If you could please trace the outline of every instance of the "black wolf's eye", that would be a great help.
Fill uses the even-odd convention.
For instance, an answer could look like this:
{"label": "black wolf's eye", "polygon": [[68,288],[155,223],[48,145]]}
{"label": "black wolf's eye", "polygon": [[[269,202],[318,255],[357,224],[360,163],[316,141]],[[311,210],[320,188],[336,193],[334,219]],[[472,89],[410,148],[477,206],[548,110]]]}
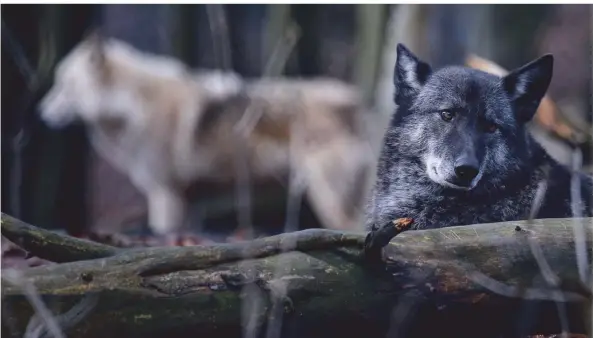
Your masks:
{"label": "black wolf's eye", "polygon": [[489,133],[493,133],[497,131],[498,130],[498,126],[495,123],[491,122],[486,122],[484,126],[485,127],[485,131]]}
{"label": "black wolf's eye", "polygon": [[443,110],[439,112],[440,116],[444,121],[448,122],[452,120],[454,118],[455,114],[453,111],[447,110]]}

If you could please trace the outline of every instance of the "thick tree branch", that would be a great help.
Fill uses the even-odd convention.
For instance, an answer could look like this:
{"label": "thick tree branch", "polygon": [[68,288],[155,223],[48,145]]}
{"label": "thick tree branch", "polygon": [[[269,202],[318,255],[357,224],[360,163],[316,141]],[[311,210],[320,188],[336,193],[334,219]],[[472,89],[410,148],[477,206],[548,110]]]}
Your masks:
{"label": "thick tree branch", "polygon": [[59,263],[98,258],[110,256],[118,252],[118,249],[110,246],[55,233],[28,224],[6,214],[2,213],[1,225],[2,235],[14,243],[38,257]]}

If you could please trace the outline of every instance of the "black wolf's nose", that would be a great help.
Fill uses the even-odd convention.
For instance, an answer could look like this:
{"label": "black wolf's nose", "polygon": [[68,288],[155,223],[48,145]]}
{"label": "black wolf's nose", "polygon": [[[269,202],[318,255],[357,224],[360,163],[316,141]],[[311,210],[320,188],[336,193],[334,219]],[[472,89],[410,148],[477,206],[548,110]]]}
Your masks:
{"label": "black wolf's nose", "polygon": [[465,182],[469,183],[470,182],[478,175],[479,171],[479,170],[476,166],[469,164],[460,164],[462,165],[457,165],[454,169],[458,179]]}

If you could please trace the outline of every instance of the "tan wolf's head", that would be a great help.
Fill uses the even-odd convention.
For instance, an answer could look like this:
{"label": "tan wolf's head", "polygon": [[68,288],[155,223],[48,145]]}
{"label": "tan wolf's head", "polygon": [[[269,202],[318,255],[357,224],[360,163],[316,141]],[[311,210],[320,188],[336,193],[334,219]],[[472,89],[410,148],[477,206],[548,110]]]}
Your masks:
{"label": "tan wolf's head", "polygon": [[115,80],[108,70],[109,66],[107,41],[97,32],[92,34],[77,46],[59,62],[56,68],[52,87],[42,100],[40,104],[40,110],[41,118],[51,127],[63,127],[77,120],[91,121],[97,118],[108,104],[106,99],[110,86],[108,84]]}
{"label": "tan wolf's head", "polygon": [[191,90],[187,84],[192,77],[202,76],[205,88],[201,92],[209,97],[223,96],[230,92],[236,91],[241,81],[235,75],[210,72],[204,75],[191,71],[181,62],[169,57],[143,52],[120,40],[103,36],[97,31],[91,34],[72,50],[56,67],[53,86],[40,103],[41,118],[51,127],[57,128],[65,126],[75,121],[81,121],[93,124],[102,118],[124,118],[132,121],[151,110],[143,106],[159,99],[159,95],[186,97],[181,91]]}

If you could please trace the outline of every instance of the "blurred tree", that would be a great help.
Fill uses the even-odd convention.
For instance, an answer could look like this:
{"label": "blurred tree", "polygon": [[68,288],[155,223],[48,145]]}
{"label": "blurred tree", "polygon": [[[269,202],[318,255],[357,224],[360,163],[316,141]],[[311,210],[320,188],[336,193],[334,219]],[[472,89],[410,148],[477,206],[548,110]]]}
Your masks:
{"label": "blurred tree", "polygon": [[[33,222],[32,213],[32,204],[24,202],[32,200],[32,178],[36,174],[32,169],[36,160],[33,149],[37,142],[37,133],[30,130],[30,141],[21,154],[21,168],[15,167],[15,155],[13,147],[13,141],[24,122],[23,118],[24,114],[32,114],[30,109],[23,111],[26,98],[30,93],[28,87],[29,75],[19,68],[19,62],[27,62],[31,67],[36,63],[39,52],[39,28],[29,23],[39,21],[42,7],[33,5],[2,5],[2,47],[1,51],[2,59],[2,98],[1,102],[2,140],[2,196],[1,207],[3,211],[16,215],[29,222]],[[15,48],[22,48],[23,57],[28,60],[23,60]],[[21,187],[15,180],[15,175],[21,177]],[[18,43],[18,47],[8,45],[11,41]],[[10,39],[5,36],[10,34]]]}
{"label": "blurred tree", "polygon": [[[556,102],[563,115],[572,127],[581,132],[591,134],[593,117],[592,100],[592,54],[593,46],[591,40],[593,33],[591,18],[593,11],[591,5],[566,4],[555,5],[553,12],[547,21],[541,25],[538,43],[536,49],[539,54],[551,53],[555,56],[554,69],[554,76],[548,92]],[[582,146],[584,164],[593,164],[592,144],[590,140]]]}
{"label": "blurred tree", "polygon": [[555,56],[554,71],[554,78],[549,89],[549,93],[574,122],[577,127],[591,123],[591,67],[592,63],[591,56],[592,47],[590,37],[592,33],[591,19],[592,5],[562,4],[556,6],[549,20],[542,24],[536,49],[538,54],[551,53]]}
{"label": "blurred tree", "polygon": [[[68,232],[74,234],[80,233],[86,224],[87,216],[85,200],[86,190],[85,184],[87,144],[83,127],[73,126],[63,131],[51,130],[41,123],[36,113],[38,101],[51,83],[51,71],[57,60],[65,55],[80,39],[91,24],[95,22],[95,7],[91,5],[64,6],[60,5],[39,5],[35,6],[3,5],[2,19],[7,28],[6,34],[13,35],[15,45],[3,49],[3,62],[14,62],[16,49],[23,47],[25,54],[16,56],[16,61],[28,63],[34,76],[41,81],[29,86],[23,85],[23,80],[30,81],[31,74],[10,72],[14,66],[5,68],[7,76],[3,75],[3,81],[11,81],[3,93],[3,116],[9,117],[8,123],[2,127],[4,135],[13,136],[23,127],[27,141],[20,153],[22,160],[20,168],[12,166],[15,153],[10,152],[8,157],[3,157],[10,166],[5,172],[11,174],[3,187],[3,211],[7,207],[5,202],[21,204],[20,210],[10,210],[14,214],[18,214],[34,223],[49,227],[64,225]],[[15,169],[20,175],[20,180],[14,179]],[[3,143],[9,147],[12,143],[12,138]],[[12,93],[9,89],[15,89],[17,93]],[[31,100],[23,105],[25,99]]]}

